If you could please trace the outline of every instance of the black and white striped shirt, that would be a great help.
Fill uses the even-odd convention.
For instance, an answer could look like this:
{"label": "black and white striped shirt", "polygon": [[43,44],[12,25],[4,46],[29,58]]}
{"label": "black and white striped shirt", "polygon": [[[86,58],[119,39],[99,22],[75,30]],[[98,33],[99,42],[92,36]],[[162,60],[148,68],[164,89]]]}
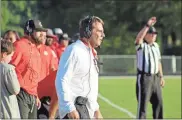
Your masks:
{"label": "black and white striped shirt", "polygon": [[[137,67],[139,71],[143,71],[143,66],[144,68],[144,71],[145,73],[156,74],[159,72],[159,61],[161,60],[161,56],[158,44],[155,42],[151,45],[147,44],[149,43],[143,42],[142,44],[136,45],[137,55]],[[144,66],[143,65],[144,63]]]}

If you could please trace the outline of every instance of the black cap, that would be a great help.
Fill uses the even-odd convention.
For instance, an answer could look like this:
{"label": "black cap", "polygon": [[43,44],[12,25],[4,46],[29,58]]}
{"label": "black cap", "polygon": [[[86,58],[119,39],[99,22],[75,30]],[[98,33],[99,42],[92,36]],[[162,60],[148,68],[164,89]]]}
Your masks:
{"label": "black cap", "polygon": [[43,28],[42,23],[41,24],[40,20],[29,20],[27,21],[26,22],[24,27],[24,31],[27,33],[32,33],[34,29],[35,30],[38,31],[42,31],[47,32],[47,29],[45,28]]}
{"label": "black cap", "polygon": [[156,34],[158,33],[155,28],[156,27],[151,26],[150,28],[149,26],[149,29],[147,33],[151,33]]}

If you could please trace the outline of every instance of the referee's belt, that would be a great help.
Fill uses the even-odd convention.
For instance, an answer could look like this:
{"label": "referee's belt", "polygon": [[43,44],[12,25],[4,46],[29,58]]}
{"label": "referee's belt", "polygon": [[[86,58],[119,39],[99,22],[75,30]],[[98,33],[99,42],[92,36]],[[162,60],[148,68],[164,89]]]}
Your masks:
{"label": "referee's belt", "polygon": [[137,74],[146,74],[148,76],[156,75],[159,76],[159,72],[155,74],[145,72],[138,69],[137,70]]}

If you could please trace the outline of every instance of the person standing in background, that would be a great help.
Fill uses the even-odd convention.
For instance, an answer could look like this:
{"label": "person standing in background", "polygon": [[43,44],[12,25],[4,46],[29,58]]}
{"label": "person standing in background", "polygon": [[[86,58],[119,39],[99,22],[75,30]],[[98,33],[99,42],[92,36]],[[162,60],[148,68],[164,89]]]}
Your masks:
{"label": "person standing in background", "polygon": [[14,49],[13,45],[10,41],[2,40],[1,41],[1,61],[0,65],[1,79],[1,109],[0,118],[5,119],[20,119],[20,115],[19,108],[16,96],[19,92],[20,91],[20,87],[17,76],[13,65],[8,64],[10,61],[12,57]]}
{"label": "person standing in background", "polygon": [[14,43],[15,49],[12,59],[10,62],[15,68],[21,88],[19,93],[17,96],[17,98],[20,110],[21,119],[36,119],[37,117],[37,109],[40,108],[41,103],[38,97],[37,90],[38,82],[40,81],[41,67],[41,58],[40,53],[37,47],[45,38],[44,39],[44,34],[47,30],[44,28],[39,20],[29,20],[25,22],[24,30],[25,36],[24,36],[19,40]]}
{"label": "person standing in background", "polygon": [[56,37],[59,38],[62,34],[63,36],[63,30],[60,28],[54,28],[53,31],[54,35],[58,36]]}
{"label": "person standing in background", "polygon": [[[42,100],[42,104],[40,109],[38,111],[38,118],[42,119],[46,119],[49,118],[48,110],[44,107],[46,103],[47,101],[47,103],[51,101],[52,101],[53,97],[52,97],[55,92],[56,94],[55,85],[56,84],[54,84],[57,71],[58,65],[58,59],[56,55],[52,49],[48,46],[44,45],[42,41],[42,44],[38,45],[38,48],[41,56],[42,62],[41,73],[41,80],[38,85],[38,95],[41,100]],[[46,42],[49,39],[54,39],[55,35],[48,29],[46,35]],[[50,99],[47,99],[47,97],[50,97]]]}
{"label": "person standing in background", "polygon": [[146,119],[146,115],[147,105],[149,101],[151,102],[152,106],[153,114],[153,118],[156,119],[162,119],[163,117],[163,110],[162,95],[161,86],[164,87],[165,82],[163,78],[163,74],[161,60],[161,56],[158,44],[156,42],[157,32],[153,25],[157,22],[156,17],[151,17],[143,28],[138,34],[136,38],[135,43],[137,54],[137,78],[136,91],[138,103],[138,109],[137,118],[142,119]]}
{"label": "person standing in background", "polygon": [[63,33],[62,29],[58,28],[54,28],[53,31],[54,35],[56,36],[51,46],[51,47],[55,52],[56,54],[56,49],[58,48],[59,44],[59,37],[63,35]]}
{"label": "person standing in background", "polygon": [[59,45],[56,49],[57,54],[58,58],[59,60],[62,54],[65,50],[69,43],[70,39],[67,33],[64,33],[64,34],[60,36],[59,41]]}
{"label": "person standing in background", "polygon": [[4,39],[9,41],[13,43],[18,40],[20,39],[20,38],[17,32],[13,30],[9,30],[4,33],[4,38],[3,36]]}

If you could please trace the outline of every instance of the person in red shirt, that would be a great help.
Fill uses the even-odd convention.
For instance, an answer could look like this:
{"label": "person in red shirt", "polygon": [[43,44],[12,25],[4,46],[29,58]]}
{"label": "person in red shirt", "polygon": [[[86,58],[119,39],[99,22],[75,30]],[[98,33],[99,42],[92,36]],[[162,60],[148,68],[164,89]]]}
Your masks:
{"label": "person in red shirt", "polygon": [[[58,65],[58,60],[57,56],[53,50],[50,47],[51,44],[48,43],[54,40],[55,36],[51,30],[52,29],[47,29],[46,38],[46,42],[45,40],[46,45],[43,44],[43,43],[38,46],[40,53],[42,61],[41,80],[38,85],[38,95],[42,102],[41,108],[38,111],[38,117],[39,119],[46,118],[48,119],[48,112],[46,108],[44,107],[45,105],[44,101],[49,97],[50,97],[52,101],[52,95],[56,93],[55,86],[55,79],[57,71]],[[46,102],[50,102],[48,101],[46,100]],[[45,112],[46,110],[47,112]],[[49,46],[46,46],[47,45]]]}
{"label": "person in red shirt", "polygon": [[53,31],[50,29],[48,29],[48,32],[47,32],[45,45],[50,46],[50,47],[56,54],[56,49],[59,45],[58,40],[58,36],[53,34]]}
{"label": "person in red shirt", "polygon": [[53,29],[54,35],[55,35],[59,38],[62,34],[63,36],[63,30],[60,28],[55,28]]}
{"label": "person in red shirt", "polygon": [[58,41],[58,37],[55,35],[54,35],[52,30],[51,29],[47,29],[46,38],[46,40],[45,45],[50,46],[56,41],[57,43]]}
{"label": "person in red shirt", "polygon": [[58,58],[59,60],[61,56],[64,51],[68,45],[70,40],[71,40],[68,35],[69,34],[65,33],[64,34],[60,36],[59,41],[59,45],[56,50]]}
{"label": "person in red shirt", "polygon": [[[38,94],[39,98],[41,98],[45,96],[50,96],[50,94],[48,94],[50,90],[51,89],[47,88],[50,84],[50,81],[49,80],[53,81],[53,78],[47,77],[48,76],[50,75],[48,74],[55,74],[54,71],[57,70],[58,66],[58,59],[55,53],[50,47],[51,46],[47,46],[43,44],[45,43],[43,41],[42,44],[38,45],[38,47],[42,61],[41,66],[42,64],[41,69],[41,78],[38,87]],[[47,43],[47,39],[50,38],[51,38],[55,37],[52,32],[48,29],[46,35],[45,33],[46,37],[45,36],[46,40],[46,44]]]}
{"label": "person in red shirt", "polygon": [[40,77],[40,81],[44,80],[45,77],[51,73],[49,72],[56,70],[56,69],[58,65],[58,63],[57,56],[53,54],[53,51],[50,47],[43,44],[41,44],[37,46],[38,49],[40,53],[41,61],[41,70]]}
{"label": "person in red shirt", "polygon": [[25,23],[24,30],[25,36],[23,37],[19,40],[14,43],[15,49],[12,59],[9,63],[16,67],[15,68],[16,74],[17,74],[20,85],[21,88],[19,94],[17,95],[18,105],[19,103],[20,114],[22,119],[36,119],[37,117],[37,107],[40,107],[41,104],[37,94],[37,90],[38,82],[40,81],[41,67],[41,63],[42,65],[40,54],[38,50],[37,45],[39,45],[44,38],[44,37],[43,33],[47,31],[42,25],[40,21],[38,20],[29,20]]}
{"label": "person in red shirt", "polygon": [[[49,111],[49,115],[48,116],[45,112],[44,115],[44,117],[50,117],[48,118],[53,119],[58,116],[56,115],[58,108],[58,100],[55,88],[55,81],[57,70],[49,74],[41,83],[40,81],[41,85],[39,84],[40,89],[37,90],[40,90],[41,96],[39,97],[48,96],[49,96],[51,100],[50,103],[50,107],[48,113]],[[60,37],[60,44],[58,48],[55,50],[58,52],[59,56],[59,59],[62,53],[68,45],[70,39],[66,33],[64,34]],[[46,44],[50,42],[48,41],[53,41],[49,39],[53,38],[52,39],[55,37],[52,33],[52,32],[48,30],[47,35],[47,39]],[[44,114],[41,112],[46,110],[43,109],[42,110],[41,108],[40,113]],[[51,88],[51,92],[50,90]]]}

